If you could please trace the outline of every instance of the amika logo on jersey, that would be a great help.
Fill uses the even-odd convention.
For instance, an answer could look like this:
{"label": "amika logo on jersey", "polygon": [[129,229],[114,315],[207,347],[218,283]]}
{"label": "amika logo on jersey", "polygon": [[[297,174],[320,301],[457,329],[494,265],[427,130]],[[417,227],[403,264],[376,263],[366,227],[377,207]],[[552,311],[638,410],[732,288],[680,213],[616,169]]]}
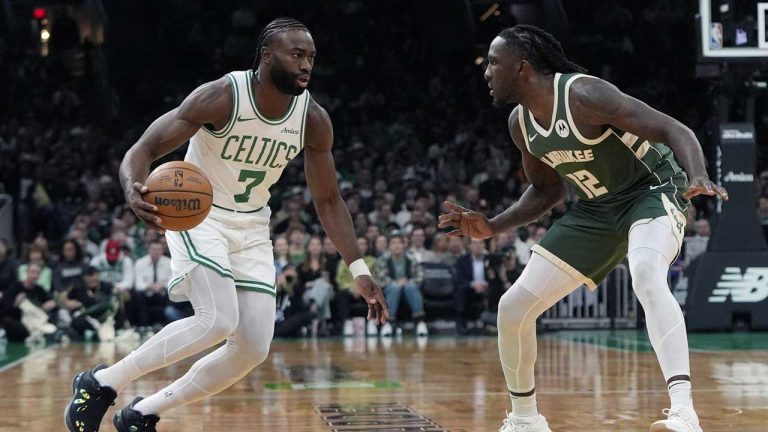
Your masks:
{"label": "amika logo on jersey", "polygon": [[301,132],[300,131],[295,129],[290,129],[286,127],[282,130],[281,129],[281,133],[285,133],[297,135]]}
{"label": "amika logo on jersey", "polygon": [[269,168],[280,168],[284,166],[294,158],[299,152],[299,148],[296,144],[291,144],[271,138],[246,135],[230,135],[226,140],[222,148],[220,155],[221,159],[229,161],[237,162]]}
{"label": "amika logo on jersey", "polygon": [[563,163],[576,163],[593,161],[594,159],[593,151],[590,149],[586,150],[558,150],[549,152],[540,159],[550,167],[554,168]]}
{"label": "amika logo on jersey", "polygon": [[196,211],[201,209],[201,204],[200,199],[174,199],[164,198],[156,196],[154,202],[155,205],[159,206],[174,207],[178,211],[182,211],[187,210]]}

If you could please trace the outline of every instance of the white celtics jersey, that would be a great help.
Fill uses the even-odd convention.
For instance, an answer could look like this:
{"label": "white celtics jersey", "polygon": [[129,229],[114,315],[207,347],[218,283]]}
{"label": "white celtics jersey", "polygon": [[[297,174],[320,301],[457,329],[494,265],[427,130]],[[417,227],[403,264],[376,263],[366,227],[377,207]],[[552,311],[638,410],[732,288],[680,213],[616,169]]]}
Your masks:
{"label": "white celtics jersey", "polygon": [[310,98],[308,91],[293,97],[284,115],[278,119],[270,119],[258,111],[254,99],[251,83],[253,71],[233,71],[226,75],[232,85],[234,101],[233,112],[226,126],[217,132],[203,127],[191,138],[185,160],[201,167],[210,180],[213,188],[213,206],[240,212],[252,212],[266,206],[270,197],[269,189],[279,178],[287,164],[302,151],[308,103]]}

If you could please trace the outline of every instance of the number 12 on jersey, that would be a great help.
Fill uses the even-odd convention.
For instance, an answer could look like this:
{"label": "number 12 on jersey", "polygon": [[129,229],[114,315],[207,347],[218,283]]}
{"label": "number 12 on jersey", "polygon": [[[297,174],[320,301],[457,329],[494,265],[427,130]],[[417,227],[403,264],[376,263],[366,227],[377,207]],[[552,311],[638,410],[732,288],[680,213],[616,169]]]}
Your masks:
{"label": "number 12 on jersey", "polygon": [[586,170],[582,170],[572,173],[566,175],[569,178],[584,191],[588,198],[596,198],[609,192],[605,187],[601,186],[598,179],[590,172]]}

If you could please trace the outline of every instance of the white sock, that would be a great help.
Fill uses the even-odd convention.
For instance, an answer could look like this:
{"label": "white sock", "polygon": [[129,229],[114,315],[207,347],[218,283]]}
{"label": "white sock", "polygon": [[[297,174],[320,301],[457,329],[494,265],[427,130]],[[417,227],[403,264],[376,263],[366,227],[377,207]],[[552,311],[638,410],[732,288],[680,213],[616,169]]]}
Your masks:
{"label": "white sock", "polygon": [[110,367],[98,371],[93,375],[101,385],[110,387],[118,393],[120,393],[127,384],[133,380],[143,375],[143,373],[138,369],[133,361],[128,356]]}
{"label": "white sock", "polygon": [[514,417],[538,417],[538,412],[535,392],[533,392],[528,396],[515,396],[510,390],[510,396],[513,408],[512,413]]}
{"label": "white sock", "polygon": [[130,382],[148,373],[200,352],[224,340],[235,329],[239,315],[237,293],[233,280],[222,276],[202,266],[198,266],[190,272],[191,284],[188,294],[189,299],[195,310],[194,316],[175,321],[169,324],[124,358],[108,368],[100,370],[94,375],[101,385],[109,386],[119,393]]}
{"label": "white sock", "polygon": [[237,295],[240,313],[240,320],[237,328],[224,345],[197,361],[185,375],[158,392],[147,397],[136,404],[135,409],[144,415],[161,413],[205,398],[222,391],[241,379],[256,366],[266,359],[274,330],[275,298],[268,294],[248,291],[238,291]]}
{"label": "white sock", "polygon": [[538,415],[535,392],[534,367],[537,356],[536,325],[536,318],[553,304],[581,285],[582,282],[535,252],[520,277],[507,291],[499,301],[497,323],[499,331],[498,336],[500,358],[508,390],[522,396],[512,396],[513,415],[517,417],[534,417]]}
{"label": "white sock", "polygon": [[676,380],[668,383],[669,394],[672,407],[679,406],[683,406],[693,408],[692,397],[692,386],[690,381],[686,380]]}

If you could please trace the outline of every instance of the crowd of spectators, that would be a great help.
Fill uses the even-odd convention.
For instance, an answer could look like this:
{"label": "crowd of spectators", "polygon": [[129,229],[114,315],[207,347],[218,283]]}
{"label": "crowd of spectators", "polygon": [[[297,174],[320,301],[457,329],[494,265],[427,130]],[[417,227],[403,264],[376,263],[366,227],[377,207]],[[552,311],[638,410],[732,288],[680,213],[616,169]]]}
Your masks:
{"label": "crowd of spectators", "polygon": [[[192,313],[188,304],[169,303],[165,291],[171,273],[164,238],[145,226],[126,208],[116,174],[121,157],[154,118],[178,104],[196,86],[232,70],[251,67],[259,27],[293,3],[245,8],[234,2],[187,2],[177,9],[172,1],[111,4],[106,10],[111,28],[104,40],[84,36],[44,57],[25,39],[0,30],[0,162],[0,190],[14,197],[14,238],[0,240],[0,316],[8,338],[101,337],[104,326],[145,331]],[[536,222],[485,242],[445,237],[435,222],[445,199],[494,216],[517,200],[528,185],[506,130],[507,111],[491,109],[481,67],[472,62],[488,45],[472,37],[490,29],[464,21],[459,10],[433,14],[432,5],[401,1],[370,5],[361,1],[302,3],[300,18],[310,26],[319,51],[311,92],[333,119],[335,134],[334,152],[340,189],[355,223],[360,251],[385,291],[395,324],[365,330],[385,336],[397,333],[400,321],[413,321],[416,334],[427,334],[432,312],[424,287],[437,267],[452,272],[451,310],[442,314],[464,333],[478,317],[492,317],[501,294],[520,274],[533,246],[574,202],[574,195]],[[690,8],[682,2],[658,0],[649,4],[625,6],[597,1],[601,14],[569,4],[570,33],[555,31],[575,61],[698,130],[704,125],[705,87],[693,78],[695,41]],[[277,335],[352,333],[365,310],[350,273],[318,223],[300,159],[289,166],[272,192],[272,224],[278,293]],[[676,268],[682,269],[706,247],[713,202],[702,199],[689,212],[685,250]],[[768,227],[768,174],[763,174],[759,199],[760,220]],[[676,62],[667,61],[671,52],[686,53]],[[672,37],[680,29],[692,34],[689,39]],[[515,24],[514,16],[502,16],[504,24]],[[183,147],[166,158],[182,158]]]}

